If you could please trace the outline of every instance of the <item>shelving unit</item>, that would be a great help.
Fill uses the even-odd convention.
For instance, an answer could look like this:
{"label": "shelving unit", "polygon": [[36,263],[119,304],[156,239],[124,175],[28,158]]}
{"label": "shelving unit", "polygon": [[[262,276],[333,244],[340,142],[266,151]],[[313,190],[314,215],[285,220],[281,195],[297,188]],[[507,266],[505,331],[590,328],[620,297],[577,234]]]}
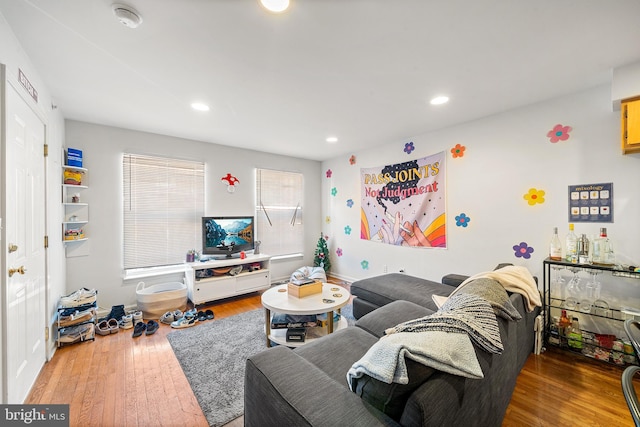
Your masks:
{"label": "shelving unit", "polygon": [[[622,270],[613,266],[608,266],[589,264],[575,264],[563,261],[555,261],[548,258],[543,262],[544,268],[543,291],[543,307],[545,316],[544,339],[545,345],[550,345],[562,347],[568,350],[611,363],[618,360],[617,365],[627,365],[631,363],[638,364],[637,355],[633,363],[630,357],[624,357],[624,363],[619,363],[619,354],[616,358],[616,352],[621,353],[625,356],[632,354],[632,350],[625,347],[621,350],[613,348],[609,344],[605,344],[594,338],[606,336],[611,337],[606,334],[599,334],[586,329],[581,329],[583,349],[570,348],[563,344],[569,337],[553,330],[552,311],[559,315],[562,310],[567,310],[569,316],[583,317],[587,316],[594,325],[600,322],[619,322],[621,330],[625,317],[621,307],[609,307],[600,309],[580,310],[579,304],[571,308],[567,308],[566,299],[552,295],[551,285],[553,280],[552,269],[577,269],[609,274],[613,277],[622,277],[640,280],[640,272]],[[594,349],[593,353],[589,353],[588,349]],[[605,357],[608,352],[610,357]],[[620,336],[616,338],[628,338]]]}
{"label": "shelving unit", "polygon": [[[77,307],[70,308],[59,306],[57,310],[57,330],[56,341],[58,346],[73,344],[95,339],[95,330],[96,314],[97,301],[93,303]],[[65,315],[65,311],[69,311],[74,314]],[[63,338],[69,337],[68,341]]]}
{"label": "shelving unit", "polygon": [[[186,275],[189,299],[196,305],[220,299],[270,288],[270,256],[263,254],[259,255],[249,255],[243,259],[238,257],[210,260],[203,262],[197,262],[187,263],[188,268]],[[242,271],[234,276],[218,271],[240,266],[242,266]]]}
{"label": "shelving unit", "polygon": [[[64,181],[64,172],[74,172],[78,174],[82,177],[81,184],[62,184],[62,203],[64,207],[64,221],[62,222],[63,234],[63,241],[66,243],[75,243],[87,240],[85,228],[89,221],[88,203],[80,202],[80,196],[82,191],[88,188],[87,181],[87,175],[88,171],[86,168],[63,165],[63,183]],[[72,230],[78,230],[78,225],[83,234],[74,235]]]}

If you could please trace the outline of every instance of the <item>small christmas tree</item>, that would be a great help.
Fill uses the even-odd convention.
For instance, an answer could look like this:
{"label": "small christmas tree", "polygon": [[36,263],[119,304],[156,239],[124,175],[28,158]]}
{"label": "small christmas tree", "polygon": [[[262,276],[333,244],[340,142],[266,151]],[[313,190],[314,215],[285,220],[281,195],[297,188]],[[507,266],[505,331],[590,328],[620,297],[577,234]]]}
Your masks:
{"label": "small christmas tree", "polygon": [[325,272],[329,272],[331,265],[329,256],[329,252],[325,238],[321,232],[320,238],[319,238],[316,249],[314,259],[314,266],[324,268]]}

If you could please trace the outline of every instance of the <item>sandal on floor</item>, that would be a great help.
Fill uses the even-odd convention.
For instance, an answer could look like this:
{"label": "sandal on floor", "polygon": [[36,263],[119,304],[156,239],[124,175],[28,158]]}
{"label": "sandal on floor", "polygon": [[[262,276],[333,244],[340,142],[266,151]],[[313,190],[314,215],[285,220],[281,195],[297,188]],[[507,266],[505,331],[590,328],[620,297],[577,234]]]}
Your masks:
{"label": "sandal on floor", "polygon": [[132,336],[133,338],[141,336],[143,332],[147,329],[147,324],[142,321],[134,325],[134,331]]}
{"label": "sandal on floor", "polygon": [[107,322],[111,335],[112,334],[118,333],[120,328],[119,322],[114,318],[110,318]]}
{"label": "sandal on floor", "polygon": [[198,311],[197,316],[198,321],[202,321],[200,322],[207,320],[207,317],[204,311]]}
{"label": "sandal on floor", "polygon": [[154,320],[149,320],[147,323],[146,331],[145,334],[147,335],[151,335],[155,333],[159,328],[159,323]]}
{"label": "sandal on floor", "polygon": [[107,321],[102,321],[97,324],[95,331],[98,334],[103,336],[110,335],[111,333],[110,328]]}
{"label": "sandal on floor", "polygon": [[210,320],[214,319],[214,314],[212,310],[209,309],[205,311],[206,317],[209,321]]}

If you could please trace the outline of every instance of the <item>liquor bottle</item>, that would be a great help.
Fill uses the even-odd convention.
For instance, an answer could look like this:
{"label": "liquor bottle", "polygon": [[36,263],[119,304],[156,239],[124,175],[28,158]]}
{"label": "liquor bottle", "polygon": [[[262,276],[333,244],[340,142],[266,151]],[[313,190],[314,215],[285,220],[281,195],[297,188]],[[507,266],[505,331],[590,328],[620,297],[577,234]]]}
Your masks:
{"label": "liquor bottle", "polygon": [[595,264],[606,265],[615,265],[615,254],[613,249],[613,245],[607,235],[607,231],[604,227],[600,229],[600,236],[594,240],[593,245],[593,250],[592,259]]}
{"label": "liquor bottle", "polygon": [[570,222],[569,227],[569,231],[565,238],[566,248],[566,262],[577,263],[578,261],[578,254],[577,250],[578,240],[576,235],[574,232],[574,224]]}
{"label": "liquor bottle", "polygon": [[571,327],[571,321],[567,315],[567,311],[563,309],[561,312],[561,316],[558,323],[558,332],[560,336],[560,341],[562,346],[567,346],[567,337],[569,330],[570,325]]}
{"label": "liquor bottle", "polygon": [[568,340],[568,346],[575,349],[582,349],[582,333],[580,328],[578,318],[573,316],[571,326],[569,327]]}
{"label": "liquor bottle", "polygon": [[559,238],[558,233],[558,228],[554,226],[554,232],[550,242],[549,253],[549,257],[551,260],[562,261],[562,245]]}

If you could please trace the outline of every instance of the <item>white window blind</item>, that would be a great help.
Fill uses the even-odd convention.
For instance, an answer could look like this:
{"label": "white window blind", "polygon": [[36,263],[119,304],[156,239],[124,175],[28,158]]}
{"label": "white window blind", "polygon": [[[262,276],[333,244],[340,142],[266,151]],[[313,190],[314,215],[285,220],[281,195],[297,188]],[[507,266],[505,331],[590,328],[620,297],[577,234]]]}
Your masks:
{"label": "white window blind", "polygon": [[176,264],[184,262],[186,253],[190,249],[201,249],[201,220],[204,210],[204,163],[174,159],[131,154],[124,154],[123,158],[124,268],[129,269]]}
{"label": "white window blind", "polygon": [[304,178],[301,173],[264,169],[256,169],[256,206],[257,240],[261,241],[260,251],[275,256],[279,256],[303,253],[304,243],[303,209],[304,201]]}

